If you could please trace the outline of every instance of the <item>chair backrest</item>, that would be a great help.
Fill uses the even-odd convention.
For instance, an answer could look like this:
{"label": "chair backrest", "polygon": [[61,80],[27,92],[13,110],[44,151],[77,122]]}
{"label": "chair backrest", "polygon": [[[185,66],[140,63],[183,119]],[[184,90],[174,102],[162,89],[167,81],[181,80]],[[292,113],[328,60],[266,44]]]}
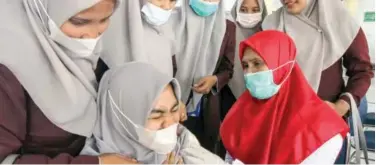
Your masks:
{"label": "chair backrest", "polygon": [[[363,151],[364,156],[366,164],[369,164],[367,148],[367,145],[364,132],[363,127],[358,109],[358,108],[353,97],[350,93],[345,93],[341,96],[347,96],[350,100],[351,112],[351,116],[350,120],[352,121],[352,125],[354,130],[355,150],[356,148],[355,158],[356,164],[361,164],[361,152]],[[346,160],[348,164],[350,161],[350,157],[348,156]],[[347,153],[349,153],[349,146],[348,149]]]}

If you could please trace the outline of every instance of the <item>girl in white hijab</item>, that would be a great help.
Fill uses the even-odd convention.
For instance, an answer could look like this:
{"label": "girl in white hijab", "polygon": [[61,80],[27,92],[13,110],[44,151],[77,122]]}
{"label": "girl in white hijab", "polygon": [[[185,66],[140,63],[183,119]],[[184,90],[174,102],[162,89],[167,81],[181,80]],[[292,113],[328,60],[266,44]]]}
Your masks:
{"label": "girl in white hijab", "polygon": [[177,57],[177,70],[176,77],[181,85],[182,91],[182,101],[187,103],[187,109],[188,113],[194,112],[202,97],[208,90],[197,91],[198,87],[208,84],[207,78],[211,76],[215,70],[226,28],[226,18],[224,9],[223,0],[215,0],[211,2],[207,0],[187,0],[183,1],[180,13],[180,22],[177,27],[176,34],[179,47]]}
{"label": "girl in white hijab", "polygon": [[101,57],[106,65],[110,68],[132,61],[141,61],[150,63],[158,69],[172,77],[174,72],[173,60],[176,53],[175,44],[175,24],[177,20],[173,20],[174,13],[176,1],[166,0],[128,0],[119,6],[119,10],[114,14],[113,19],[114,23],[110,25],[109,29],[104,36],[103,53]]}
{"label": "girl in white hijab", "polygon": [[98,123],[93,137],[88,142],[81,154],[95,155],[106,153],[119,153],[130,157],[136,159],[138,163],[147,164],[160,164],[164,163],[173,164],[222,164],[224,163],[220,158],[201,147],[194,135],[188,131],[185,127],[179,125],[180,115],[178,112],[180,96],[180,87],[178,81],[161,72],[150,64],[138,62],[134,62],[112,68],[105,74],[101,81],[99,90],[98,101],[101,116]]}
{"label": "girl in white hijab", "polygon": [[[98,41],[101,35],[106,29],[109,23],[109,19],[119,1],[113,0],[22,0],[12,0],[8,1],[0,1],[0,55],[0,140],[0,162],[8,164],[14,163],[39,164],[62,164],[77,163],[98,164],[98,156],[93,157],[87,156],[77,156],[84,144],[85,138],[91,136],[98,116],[96,103],[97,83],[94,71],[99,57],[100,45]],[[101,161],[108,163],[120,162],[127,163],[126,159],[113,154],[99,156]]]}
{"label": "girl in white hijab", "polygon": [[[219,58],[222,44],[226,30],[226,18],[224,8],[224,0],[186,0],[182,2],[181,9],[178,13],[179,23],[176,27],[176,36],[178,47],[178,52],[176,57],[177,61],[177,70],[176,77],[181,85],[182,91],[182,100],[187,106],[188,115],[196,117],[200,114],[200,103],[204,94],[207,94],[212,91],[217,85],[218,78],[213,74],[216,68]],[[206,132],[208,133],[214,135],[216,131],[220,128],[214,128]],[[187,123],[187,126],[198,135],[195,130]],[[219,115],[212,116],[215,120],[218,116],[218,121],[219,121]],[[219,123],[220,122],[215,122],[216,126],[213,127],[219,127]],[[214,111],[216,111],[211,109],[205,112]],[[214,113],[219,114],[219,111]],[[217,139],[215,136],[213,139]],[[205,148],[210,150],[210,148]]]}
{"label": "girl in white hijab", "polygon": [[[264,30],[269,29],[277,29],[285,32],[293,38],[297,46],[297,61],[301,66],[306,78],[312,87],[322,99],[328,101],[329,105],[336,109],[339,114],[343,116],[349,111],[349,99],[345,97],[338,98],[342,93],[349,92],[353,95],[358,105],[360,100],[365,94],[370,84],[370,81],[373,76],[373,72],[368,50],[367,42],[363,31],[347,10],[342,2],[338,0],[327,1],[319,0],[286,0],[281,2],[285,5],[264,20],[262,27]],[[346,68],[346,74],[349,78],[346,87],[342,77],[343,71],[342,66]]]}
{"label": "girl in white hijab", "polygon": [[234,5],[233,10],[232,8],[231,14],[236,24],[236,53],[234,61],[234,70],[233,77],[229,83],[232,92],[237,99],[246,89],[244,82],[244,75],[240,59],[239,58],[238,45],[240,45],[240,42],[246,39],[255,33],[261,31],[261,24],[263,20],[267,15],[266,4],[265,6],[264,0],[237,0]]}

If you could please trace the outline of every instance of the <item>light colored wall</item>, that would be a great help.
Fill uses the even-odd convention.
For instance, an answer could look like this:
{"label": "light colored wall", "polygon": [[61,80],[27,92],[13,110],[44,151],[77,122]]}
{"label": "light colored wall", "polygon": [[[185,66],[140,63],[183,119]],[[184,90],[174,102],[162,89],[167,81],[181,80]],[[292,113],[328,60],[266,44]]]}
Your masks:
{"label": "light colored wall", "polygon": [[[375,60],[375,22],[364,22],[364,12],[369,11],[375,11],[376,0],[344,0],[344,2],[346,6],[352,14],[354,17],[361,25],[366,34],[369,45],[371,59],[374,64]],[[265,0],[269,14],[281,7],[280,0]],[[225,0],[225,7],[227,11],[230,11],[236,0]]]}

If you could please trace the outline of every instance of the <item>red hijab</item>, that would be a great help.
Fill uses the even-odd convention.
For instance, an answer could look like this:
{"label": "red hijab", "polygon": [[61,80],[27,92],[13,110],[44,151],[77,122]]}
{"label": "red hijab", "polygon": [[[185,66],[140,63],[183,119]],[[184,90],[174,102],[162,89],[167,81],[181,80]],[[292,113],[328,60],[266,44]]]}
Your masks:
{"label": "red hijab", "polygon": [[[280,84],[286,77],[287,79],[282,85],[278,93],[269,99],[265,100],[259,100],[252,97],[249,91],[244,92],[231,109],[227,115],[221,127],[221,137],[226,148],[232,157],[236,158],[246,164],[299,164],[324,143],[339,133],[344,137],[348,131],[348,126],[338,114],[316,95],[307,82],[299,66],[295,62],[295,65],[287,65],[273,72],[275,84]],[[260,56],[271,70],[296,59],[296,48],[292,39],[282,32],[274,31],[263,31],[256,34],[244,41],[240,45],[240,59],[242,59],[245,48],[249,47]],[[291,67],[293,67],[290,75],[288,76]]]}

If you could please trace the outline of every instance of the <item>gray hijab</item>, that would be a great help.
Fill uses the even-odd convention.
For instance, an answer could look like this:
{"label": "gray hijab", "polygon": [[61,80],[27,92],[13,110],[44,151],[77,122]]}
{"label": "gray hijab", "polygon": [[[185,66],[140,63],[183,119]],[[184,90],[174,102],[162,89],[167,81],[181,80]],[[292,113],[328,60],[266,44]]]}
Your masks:
{"label": "gray hijab", "polygon": [[60,27],[68,19],[79,12],[91,7],[101,0],[39,0],[7,0],[5,1],[0,1],[0,19],[2,22],[0,25],[0,63],[8,67],[21,83],[35,103],[49,120],[57,126],[66,131],[75,134],[89,137],[92,133],[97,116],[97,109],[95,101],[97,84],[96,84],[94,71],[99,55],[100,45],[91,56],[83,57],[74,54],[65,48],[53,41],[49,36],[49,29],[46,23],[48,18],[42,7],[46,10],[51,19]]}
{"label": "gray hijab", "polygon": [[[137,137],[134,126],[129,121],[113,108],[115,107],[109,96],[111,96],[119,110],[136,124],[140,126],[144,126],[149,115],[156,100],[168,84],[172,83],[178,100],[180,99],[180,87],[177,81],[169,76],[161,72],[150,64],[139,62],[130,62],[113,68],[106,72],[100,83],[98,99],[98,105],[100,109],[100,118],[95,129],[93,138],[89,139],[81,154],[86,155],[97,155],[105,153],[119,153],[136,159],[139,163],[150,164],[159,164],[166,160],[167,156],[158,154],[139,143],[137,139],[131,137]],[[183,135],[176,149],[179,153],[189,139]],[[179,130],[187,134],[187,131],[184,127],[180,126]]]}
{"label": "gray hijab", "polygon": [[110,68],[119,65],[121,65],[127,62],[138,61],[146,62],[151,64],[163,72],[171,76],[173,75],[172,56],[176,54],[174,31],[174,22],[172,18],[165,24],[157,27],[151,25],[145,21],[144,21],[141,9],[146,2],[146,0],[125,0],[123,4],[121,5],[112,18],[113,22],[105,33],[103,39],[104,40],[103,47],[103,52],[101,57]]}
{"label": "gray hijab", "polygon": [[[182,4],[180,15],[180,23],[178,24],[176,34],[178,43],[180,47],[176,58],[178,70],[177,69],[176,77],[181,85],[182,89],[182,101],[187,103],[193,84],[198,82],[202,78],[209,75],[212,75],[215,69],[219,56],[221,46],[226,29],[226,18],[224,6],[224,0],[220,0],[219,8],[216,13],[208,17],[201,17],[195,14],[189,4],[189,0],[184,0]],[[203,95],[194,92],[193,97],[187,107],[188,112],[193,111]]]}
{"label": "gray hijab", "polygon": [[267,17],[263,23],[262,27],[264,30],[273,29],[283,31],[293,38],[297,47],[297,60],[300,65],[305,76],[313,89],[317,92],[321,78],[322,71],[329,67],[340,59],[351,44],[360,29],[360,25],[353,18],[340,0],[307,0],[307,6],[300,15],[293,15],[288,13],[286,7],[283,7]]}
{"label": "gray hijab", "polygon": [[234,61],[234,71],[233,76],[229,83],[229,86],[235,97],[237,98],[246,90],[243,69],[241,64],[241,60],[239,57],[239,48],[240,42],[246,39],[255,33],[261,31],[261,25],[262,21],[267,15],[267,9],[264,0],[258,0],[259,7],[262,14],[262,19],[259,24],[256,27],[252,28],[243,28],[236,20],[240,7],[244,0],[237,0],[234,5],[231,11],[231,14],[233,18],[236,25],[236,53]]}

